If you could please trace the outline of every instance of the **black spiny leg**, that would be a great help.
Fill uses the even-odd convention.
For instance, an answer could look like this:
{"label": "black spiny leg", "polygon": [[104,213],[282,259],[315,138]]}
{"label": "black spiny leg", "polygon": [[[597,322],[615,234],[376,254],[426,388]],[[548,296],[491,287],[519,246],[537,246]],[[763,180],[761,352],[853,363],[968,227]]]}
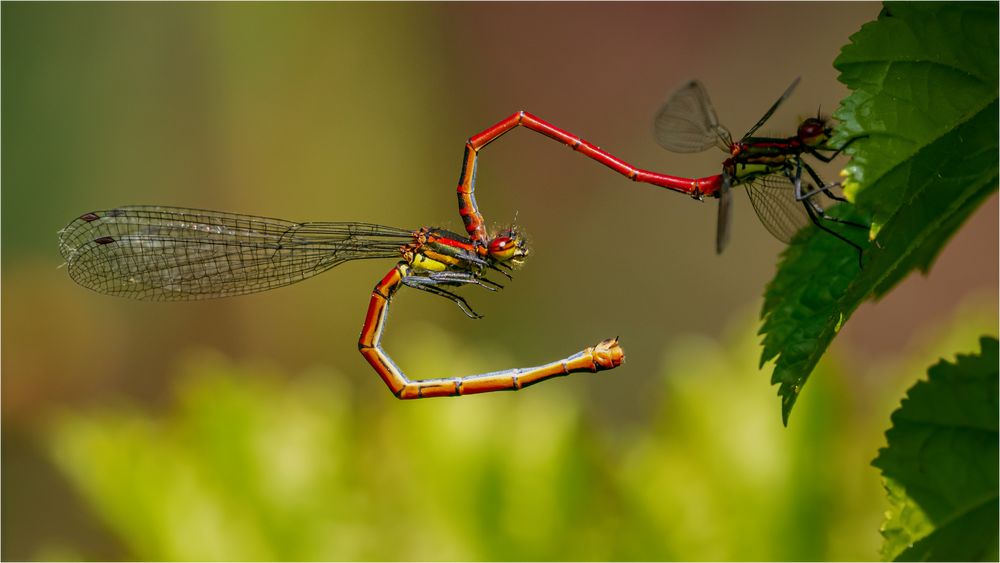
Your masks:
{"label": "black spiny leg", "polygon": [[502,285],[485,278],[480,277],[470,272],[445,271],[443,272],[432,272],[425,275],[412,275],[402,279],[405,285],[439,296],[444,297],[454,302],[469,317],[476,320],[483,316],[475,312],[464,298],[440,286],[457,286],[469,284],[477,285],[491,291],[502,289]]}
{"label": "black spiny leg", "polygon": [[797,159],[797,176],[801,177],[801,168],[805,169],[816,183],[818,187],[809,192],[803,193],[797,192],[796,199],[801,201],[803,199],[809,198],[818,193],[822,192],[829,197],[834,200],[842,202],[848,202],[846,198],[836,195],[829,189],[833,187],[840,187],[840,183],[827,184],[823,181],[811,166],[800,159]]}
{"label": "black spiny leg", "polygon": [[426,275],[427,283],[439,285],[464,285],[468,284],[477,285],[491,291],[496,291],[503,288],[503,285],[471,272],[454,271],[444,271],[440,272],[432,272]]}
{"label": "black spiny leg", "polygon": [[487,267],[490,269],[498,272],[505,276],[509,280],[513,280],[511,273],[514,270],[508,264],[500,262],[502,263],[490,264]]}
{"label": "black spiny leg", "polygon": [[[825,163],[829,163],[851,144],[860,139],[866,138],[869,135],[861,135],[850,139],[838,149],[827,148],[807,147],[804,150],[819,160]],[[821,150],[829,150],[834,151],[829,155],[822,155],[819,151]]]}
{"label": "black spiny leg", "polygon": [[444,297],[452,301],[469,317],[473,319],[479,319],[483,316],[475,312],[464,298],[452,292],[439,287],[432,282],[425,284],[426,278],[416,277],[405,278],[403,283],[408,286],[417,289],[439,296]]}
{"label": "black spiny leg", "polygon": [[[837,238],[854,248],[858,253],[858,260],[859,268],[863,269],[863,250],[859,245],[840,234],[827,227],[820,221],[821,217],[817,213],[817,212],[807,199],[803,203],[810,218],[816,227]],[[824,214],[822,218],[829,218]]]}
{"label": "black spiny leg", "polygon": [[[828,188],[840,185],[838,184],[823,185],[823,181],[811,167],[800,159],[797,159],[797,164],[794,176],[790,175],[786,169],[786,175],[793,184],[795,193],[795,199],[812,208],[822,219],[844,225],[867,230],[870,229],[870,225],[863,224],[834,217],[827,215],[823,209],[812,198],[821,191],[836,201],[847,202],[845,198],[837,196],[828,191]],[[817,183],[823,187],[813,189],[807,192],[803,192],[801,184],[801,173],[803,167]]]}

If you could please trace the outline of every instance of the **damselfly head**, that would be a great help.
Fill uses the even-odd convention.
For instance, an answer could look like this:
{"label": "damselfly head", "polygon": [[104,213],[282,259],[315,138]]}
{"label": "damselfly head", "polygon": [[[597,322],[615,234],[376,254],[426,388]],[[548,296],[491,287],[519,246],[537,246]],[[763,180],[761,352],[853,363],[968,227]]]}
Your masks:
{"label": "damselfly head", "polygon": [[513,266],[519,266],[524,260],[529,253],[526,238],[518,231],[514,228],[510,228],[502,231],[488,242],[488,249],[490,257],[499,262],[509,264]]}
{"label": "damselfly head", "polygon": [[797,131],[798,138],[807,146],[815,146],[820,145],[827,141],[832,134],[832,128],[827,120],[821,117],[812,117],[803,121],[800,125]]}

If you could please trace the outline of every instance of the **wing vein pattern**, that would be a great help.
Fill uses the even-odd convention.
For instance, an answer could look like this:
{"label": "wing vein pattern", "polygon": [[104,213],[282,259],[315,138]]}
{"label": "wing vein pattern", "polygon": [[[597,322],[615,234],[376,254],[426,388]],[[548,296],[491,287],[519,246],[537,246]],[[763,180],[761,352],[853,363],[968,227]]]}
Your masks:
{"label": "wing vein pattern", "polygon": [[86,214],[76,219],[60,232],[60,248],[72,279],[81,285],[101,293],[138,299],[160,301],[194,300],[232,296],[268,290],[301,281],[350,260],[399,257],[401,246],[413,241],[413,231],[365,223],[343,222],[314,222],[298,223],[277,219],[232,213],[161,206],[131,206]]}

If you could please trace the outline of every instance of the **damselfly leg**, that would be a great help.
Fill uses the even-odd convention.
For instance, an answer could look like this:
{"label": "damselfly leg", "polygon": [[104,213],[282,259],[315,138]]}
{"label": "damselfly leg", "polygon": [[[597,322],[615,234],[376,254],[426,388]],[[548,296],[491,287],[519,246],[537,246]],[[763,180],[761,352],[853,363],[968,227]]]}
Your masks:
{"label": "damselfly leg", "polygon": [[[832,188],[841,188],[839,183],[826,184],[810,165],[799,158],[795,158],[796,167],[792,181],[794,188],[794,196],[797,201],[812,201],[826,220],[866,230],[870,229],[870,225],[863,224],[829,216],[825,214],[816,202],[815,197],[821,193],[832,199],[841,202],[847,202],[847,199],[832,192]],[[817,184],[817,187],[807,186],[807,190],[802,188],[801,180],[803,168]]]}
{"label": "damselfly leg", "polygon": [[471,318],[477,319],[483,316],[475,312],[464,298],[446,289],[441,286],[457,286],[469,284],[477,285],[491,291],[496,291],[504,287],[497,283],[469,272],[445,271],[443,272],[431,272],[423,275],[411,274],[403,277],[403,284],[407,286],[446,298],[456,303],[463,312]]}
{"label": "damselfly leg", "polygon": [[[795,200],[804,207],[812,223],[818,228],[851,246],[857,251],[859,268],[863,268],[863,258],[864,252],[861,246],[839,233],[822,224],[821,220],[861,229],[868,230],[868,226],[830,216],[816,200],[820,193],[828,194],[827,186],[811,190],[807,193],[803,191],[801,176],[803,165],[801,159],[796,159],[797,165],[793,172],[786,167],[785,175],[793,187]],[[810,172],[817,181],[822,182],[815,173]]]}

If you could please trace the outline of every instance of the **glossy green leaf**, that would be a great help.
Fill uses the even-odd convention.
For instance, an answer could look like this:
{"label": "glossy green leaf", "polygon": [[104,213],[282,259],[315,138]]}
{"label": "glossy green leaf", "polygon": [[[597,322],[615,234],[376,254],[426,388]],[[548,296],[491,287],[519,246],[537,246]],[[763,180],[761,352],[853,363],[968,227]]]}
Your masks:
{"label": "glossy green leaf", "polygon": [[[986,121],[996,133],[997,72],[997,7],[996,3],[902,4],[888,3],[877,20],[864,26],[843,49],[834,66],[841,71],[840,80],[853,91],[834,115],[840,122],[837,141],[865,135],[845,151],[854,157],[847,169],[849,198],[865,209],[874,211],[874,228],[878,230],[925,188],[946,189],[936,184],[941,180],[972,181],[991,164],[996,175],[996,134],[989,140],[963,135],[963,129]],[[947,165],[936,160],[957,158],[969,161],[961,169],[935,179],[933,173]]]}
{"label": "glossy green leaf", "polygon": [[[771,380],[772,384],[779,384],[783,419],[787,425],[788,416],[807,378],[853,309],[845,309],[844,299],[850,288],[861,272],[856,251],[845,243],[817,229],[803,229],[783,254],[778,273],[768,286],[765,294],[763,322],[760,331],[763,336],[763,349],[760,365],[777,358]],[[866,221],[852,206],[842,205],[830,210],[830,215],[858,222]],[[854,240],[866,248],[866,259],[873,249],[864,243],[863,233],[853,233]]]}
{"label": "glossy green leaf", "polygon": [[818,231],[799,235],[787,252],[767,291],[763,311],[764,361],[778,358],[771,381],[781,385],[782,413],[786,423],[794,402],[826,347],[858,306],[867,299],[881,297],[914,270],[927,271],[947,241],[986,198],[996,191],[998,178],[998,40],[996,3],[887,4],[877,21],[864,25],[834,63],[852,92],[834,115],[840,122],[834,145],[856,139],[844,152],[853,156],[845,171],[847,181],[845,191],[857,209],[839,212],[856,217],[871,217],[873,244],[865,253],[863,270],[851,265],[852,248]]}
{"label": "glossy green leaf", "polygon": [[893,427],[886,433],[888,447],[882,449],[872,464],[882,470],[892,507],[882,528],[884,537],[883,556],[886,560],[997,560],[999,515],[1000,511],[1000,456],[998,424],[998,341],[993,338],[982,338],[980,355],[959,355],[955,363],[943,361],[928,369],[928,379],[913,386],[892,418]]}

